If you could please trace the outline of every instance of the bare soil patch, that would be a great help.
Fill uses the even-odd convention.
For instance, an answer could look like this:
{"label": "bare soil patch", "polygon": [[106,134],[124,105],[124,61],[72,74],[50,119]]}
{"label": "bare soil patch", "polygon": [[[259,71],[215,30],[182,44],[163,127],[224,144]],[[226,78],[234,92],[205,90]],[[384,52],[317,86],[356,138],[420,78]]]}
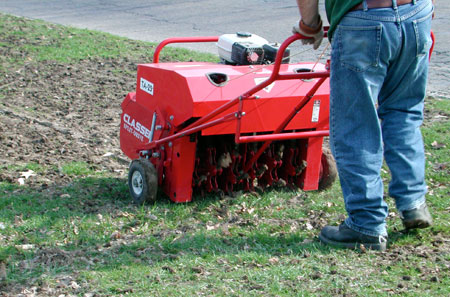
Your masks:
{"label": "bare soil patch", "polygon": [[[135,90],[135,70],[138,62],[125,59],[88,59],[77,63],[63,64],[56,62],[28,62],[23,66],[1,74],[4,78],[0,87],[4,97],[0,105],[0,139],[0,165],[22,165],[31,163],[43,165],[46,169],[45,175],[36,175],[27,180],[27,185],[66,182],[70,177],[61,173],[61,165],[73,162],[85,162],[95,170],[105,170],[121,175],[128,161],[120,150],[119,143],[120,105],[127,92]],[[0,172],[0,180],[16,183],[23,170],[5,169]],[[22,54],[15,52],[15,41],[10,41],[10,47],[0,47],[0,56],[5,57]]]}

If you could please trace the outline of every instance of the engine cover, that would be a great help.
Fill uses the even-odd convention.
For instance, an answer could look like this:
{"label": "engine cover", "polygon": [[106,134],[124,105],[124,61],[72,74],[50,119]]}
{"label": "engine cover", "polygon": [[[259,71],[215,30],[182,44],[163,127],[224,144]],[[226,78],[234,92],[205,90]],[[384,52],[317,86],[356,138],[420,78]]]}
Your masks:
{"label": "engine cover", "polygon": [[239,65],[262,64],[263,60],[263,45],[268,43],[267,40],[257,35],[245,32],[238,32],[235,34],[226,34],[219,36],[217,46],[221,60],[228,64]]}

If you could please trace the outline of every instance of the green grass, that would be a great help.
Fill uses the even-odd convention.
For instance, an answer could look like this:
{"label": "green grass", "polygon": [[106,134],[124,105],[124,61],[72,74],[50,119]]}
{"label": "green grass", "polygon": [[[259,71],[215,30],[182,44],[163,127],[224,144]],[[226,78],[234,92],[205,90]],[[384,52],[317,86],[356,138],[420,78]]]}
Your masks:
{"label": "green grass", "polygon": [[[64,163],[58,171],[71,179],[70,183],[39,188],[21,187],[6,181],[0,181],[0,262],[6,267],[6,279],[0,278],[0,290],[15,295],[26,289],[40,288],[42,296],[60,294],[107,296],[331,296],[339,295],[362,296],[448,296],[450,292],[449,267],[450,263],[449,158],[450,99],[428,98],[426,102],[427,118],[423,127],[427,160],[428,202],[436,224],[430,229],[404,234],[392,200],[388,198],[391,214],[388,219],[390,246],[386,253],[367,252],[332,249],[318,243],[317,235],[321,225],[339,223],[345,212],[338,182],[325,192],[306,192],[277,189],[258,195],[245,194],[222,198],[212,195],[197,197],[190,204],[173,204],[162,193],[157,203],[141,206],[131,204],[126,181],[82,162]],[[1,57],[3,72],[16,63],[51,61],[66,63],[89,58],[122,57],[151,57],[154,44],[133,41],[101,33],[52,25],[42,22],[0,15],[1,28],[15,28],[2,33],[5,37],[0,46],[13,52],[13,61]],[[45,172],[50,169],[41,164],[32,163],[23,165],[2,164],[1,170]],[[185,60],[193,53],[177,49],[168,49],[163,56],[165,60]],[[19,48],[9,48],[9,38],[35,40],[32,44],[25,43]],[[215,60],[208,55],[197,54],[199,60]]]}
{"label": "green grass", "polygon": [[41,164],[33,163],[22,164],[18,165],[19,164],[12,164],[1,166],[0,165],[0,170],[5,169],[19,171],[26,171],[31,170],[35,172],[41,172],[45,169],[44,168]]}
{"label": "green grass", "polygon": [[73,162],[65,164],[64,164],[61,169],[62,173],[72,176],[84,176],[90,174],[94,174],[95,172],[94,170],[90,168],[89,164],[88,164],[84,162]]}
{"label": "green grass", "polygon": [[[14,64],[18,66],[31,62],[55,61],[63,63],[68,63],[80,60],[94,58],[109,58],[126,57],[130,59],[139,57],[143,63],[151,62],[156,44],[137,41],[124,38],[105,33],[68,27],[53,25],[39,20],[31,21],[24,19],[2,14],[0,18],[0,27],[5,28],[2,32],[2,39],[0,43],[0,47],[8,51],[12,54],[1,58],[0,61],[7,59],[8,64]],[[160,60],[183,61],[189,60],[208,61],[216,61],[219,59],[212,55],[201,53],[196,53],[188,50],[166,47],[161,54]],[[21,45],[18,47],[10,48],[11,41],[16,41]],[[0,70],[3,70],[4,63],[0,63]]]}

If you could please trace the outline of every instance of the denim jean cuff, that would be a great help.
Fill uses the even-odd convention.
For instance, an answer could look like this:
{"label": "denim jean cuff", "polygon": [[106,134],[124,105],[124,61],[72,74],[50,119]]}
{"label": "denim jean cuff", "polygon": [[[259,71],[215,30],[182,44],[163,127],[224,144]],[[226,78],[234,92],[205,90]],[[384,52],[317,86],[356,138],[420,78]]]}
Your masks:
{"label": "denim jean cuff", "polygon": [[376,237],[381,236],[387,237],[388,235],[385,226],[379,228],[383,230],[381,231],[377,231],[369,230],[356,226],[352,223],[350,218],[347,218],[344,223],[351,229],[357,232],[361,233],[365,235]]}
{"label": "denim jean cuff", "polygon": [[425,203],[426,203],[426,201],[425,196],[422,196],[422,197],[416,200],[412,201],[412,203],[406,206],[402,206],[396,205],[397,209],[397,211],[401,213],[402,212],[418,208],[419,207]]}

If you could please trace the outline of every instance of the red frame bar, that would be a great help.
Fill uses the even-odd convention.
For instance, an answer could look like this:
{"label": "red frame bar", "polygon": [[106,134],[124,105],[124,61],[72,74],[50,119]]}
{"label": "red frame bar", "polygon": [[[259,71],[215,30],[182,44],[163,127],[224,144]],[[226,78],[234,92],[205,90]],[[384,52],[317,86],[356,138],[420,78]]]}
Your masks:
{"label": "red frame bar", "polygon": [[435,41],[435,35],[433,31],[431,31],[431,35],[432,43],[429,53],[429,60],[431,60],[431,56],[434,49]]}
{"label": "red frame bar", "polygon": [[164,40],[159,44],[155,50],[153,58],[153,63],[159,63],[159,59],[160,53],[165,46],[169,44],[178,43],[189,43],[210,42],[217,42],[219,37],[217,36],[207,36],[205,37],[181,37],[169,38]]}
{"label": "red frame bar", "polygon": [[[233,119],[237,117],[237,113],[233,112],[215,120],[204,124],[196,125],[193,127],[188,129],[188,128],[182,130],[178,133],[161,139],[153,141],[146,146],[146,149],[150,149],[154,148],[159,145],[162,144],[166,143],[181,137],[188,136],[203,129],[210,128],[208,127],[214,126]],[[142,150],[137,150],[140,151]]]}
{"label": "red frame bar", "polygon": [[256,142],[261,141],[266,141],[269,143],[275,140],[303,139],[314,137],[322,137],[329,136],[329,130],[323,130],[319,131],[309,131],[301,132],[283,133],[279,133],[275,134],[275,133],[263,135],[249,136],[244,136],[240,137],[240,143]]}

